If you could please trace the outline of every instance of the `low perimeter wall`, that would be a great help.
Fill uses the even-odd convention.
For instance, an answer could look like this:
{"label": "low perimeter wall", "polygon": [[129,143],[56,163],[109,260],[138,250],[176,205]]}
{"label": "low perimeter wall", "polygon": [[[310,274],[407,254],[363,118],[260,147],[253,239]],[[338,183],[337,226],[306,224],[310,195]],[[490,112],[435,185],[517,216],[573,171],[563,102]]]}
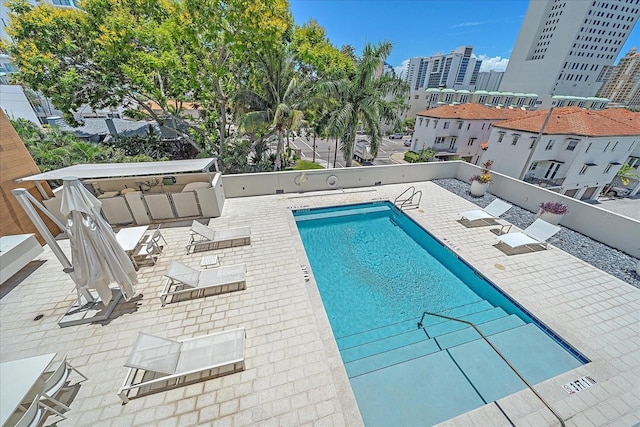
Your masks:
{"label": "low perimeter wall", "polygon": [[[468,183],[472,175],[478,174],[480,170],[477,166],[461,161],[362,167],[252,174],[223,175],[224,195],[229,198],[286,193],[296,193],[345,188],[354,188],[425,181],[441,178],[454,178]],[[568,205],[569,211],[559,223],[564,226],[626,253],[640,259],[640,222],[635,220],[521,181],[492,171],[493,181],[488,191],[496,196],[513,204],[533,212],[537,212],[539,203],[549,201],[558,201]]]}

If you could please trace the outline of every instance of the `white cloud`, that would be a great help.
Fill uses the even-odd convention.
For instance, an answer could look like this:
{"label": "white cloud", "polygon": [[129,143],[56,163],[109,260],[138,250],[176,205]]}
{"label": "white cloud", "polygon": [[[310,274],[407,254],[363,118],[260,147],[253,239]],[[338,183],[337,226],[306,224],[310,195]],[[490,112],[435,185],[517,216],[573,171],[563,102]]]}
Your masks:
{"label": "white cloud", "polygon": [[473,21],[469,22],[465,22],[448,27],[451,28],[457,28],[473,26],[477,26],[485,24],[489,22],[479,21]]}
{"label": "white cloud", "polygon": [[405,59],[407,60],[402,61],[401,65],[393,67],[395,72],[397,74],[395,75],[405,79],[408,69],[409,59]]}
{"label": "white cloud", "polygon": [[478,55],[478,59],[483,60],[480,70],[482,72],[494,70],[495,71],[504,71],[506,68],[510,58],[503,58],[499,56],[489,57],[484,54],[480,54],[482,55]]}

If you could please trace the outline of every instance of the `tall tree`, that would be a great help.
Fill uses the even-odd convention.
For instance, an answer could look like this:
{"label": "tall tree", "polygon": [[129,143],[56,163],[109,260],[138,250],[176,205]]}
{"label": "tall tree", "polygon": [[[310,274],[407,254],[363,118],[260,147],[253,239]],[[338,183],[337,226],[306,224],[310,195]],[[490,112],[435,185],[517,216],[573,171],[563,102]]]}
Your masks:
{"label": "tall tree", "polygon": [[[13,41],[9,51],[20,69],[20,80],[54,100],[55,105],[63,111],[67,120],[72,121],[71,111],[83,104],[98,108],[130,103],[161,123],[167,118],[175,119],[178,132],[197,150],[219,152],[224,136],[224,124],[227,112],[227,95],[220,89],[236,77],[234,64],[240,64],[252,47],[266,45],[281,38],[290,26],[291,18],[286,0],[215,0],[210,2],[166,0],[151,2],[139,0],[86,0],[83,4],[83,11],[55,8],[45,4],[33,7],[24,0],[11,0],[10,6],[12,13],[9,31]],[[185,105],[198,111],[196,118],[183,115]]]}
{"label": "tall tree", "polygon": [[284,145],[284,140],[290,132],[299,128],[302,122],[304,105],[309,102],[310,91],[308,86],[298,73],[292,56],[284,46],[256,55],[256,72],[254,89],[240,94],[237,101],[247,105],[252,110],[245,114],[242,121],[244,131],[266,126],[267,129],[262,138],[267,138],[272,135],[277,135],[277,145],[274,171],[282,168],[282,156]]}
{"label": "tall tree", "polygon": [[348,78],[323,83],[319,85],[320,92],[334,98],[337,102],[331,111],[328,126],[331,135],[340,139],[340,149],[349,168],[352,164],[353,149],[356,139],[356,131],[361,124],[370,138],[372,154],[376,156],[382,139],[381,122],[388,123],[395,127],[399,121],[398,100],[403,98],[408,89],[406,83],[394,75],[383,74],[382,69],[385,60],[391,52],[392,46],[390,42],[384,42],[374,46],[369,43],[363,48],[362,57],[357,60],[354,74]]}

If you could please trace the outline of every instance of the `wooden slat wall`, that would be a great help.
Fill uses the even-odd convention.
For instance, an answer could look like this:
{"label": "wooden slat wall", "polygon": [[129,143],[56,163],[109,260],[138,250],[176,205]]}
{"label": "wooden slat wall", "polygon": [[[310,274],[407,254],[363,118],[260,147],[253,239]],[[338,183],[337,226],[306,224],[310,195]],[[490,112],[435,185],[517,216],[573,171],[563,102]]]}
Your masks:
{"label": "wooden slat wall", "polygon": [[[15,179],[34,174],[39,173],[39,169],[28,152],[24,144],[2,110],[0,108],[0,236],[35,233],[40,243],[44,245],[44,241],[23,209],[11,191],[16,188],[26,188],[37,200],[42,200],[42,196],[33,182],[15,183]],[[59,228],[48,218],[41,214],[45,223],[54,236],[60,233]],[[52,194],[47,182],[43,182],[43,187],[48,193]]]}

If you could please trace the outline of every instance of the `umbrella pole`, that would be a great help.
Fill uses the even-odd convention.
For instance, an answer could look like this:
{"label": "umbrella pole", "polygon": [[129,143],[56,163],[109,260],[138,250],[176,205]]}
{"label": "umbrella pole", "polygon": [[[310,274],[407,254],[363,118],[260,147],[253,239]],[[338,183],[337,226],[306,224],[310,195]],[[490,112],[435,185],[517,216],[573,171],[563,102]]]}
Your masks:
{"label": "umbrella pole", "polygon": [[[75,284],[75,278],[73,272],[73,266],[58,244],[53,236],[40,217],[31,203],[31,196],[25,188],[16,188],[12,192],[38,231],[40,233],[62,265],[65,273],[69,274]],[[82,304],[80,296],[84,298],[86,303],[90,303],[95,302],[95,299],[87,289],[76,287],[78,294],[78,303]],[[51,218],[59,227],[60,225],[59,220]],[[52,217],[45,212],[50,218]]]}

